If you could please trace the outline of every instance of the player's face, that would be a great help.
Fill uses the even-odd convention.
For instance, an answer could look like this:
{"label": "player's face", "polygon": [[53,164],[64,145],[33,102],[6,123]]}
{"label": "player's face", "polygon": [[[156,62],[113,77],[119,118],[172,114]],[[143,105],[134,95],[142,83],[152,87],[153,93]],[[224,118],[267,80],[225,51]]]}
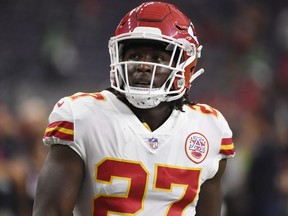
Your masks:
{"label": "player's face", "polygon": [[[124,55],[124,61],[135,61],[148,62],[157,63],[165,65],[169,65],[171,57],[171,53],[162,48],[156,46],[140,44],[141,45],[136,45],[129,47],[126,51]],[[130,86],[148,88],[150,85],[152,79],[154,66],[149,64],[139,63],[140,64],[134,63],[136,64],[128,64],[128,77]],[[171,70],[167,68],[157,66],[156,68],[154,80],[152,88],[160,88],[167,79],[171,72]]]}

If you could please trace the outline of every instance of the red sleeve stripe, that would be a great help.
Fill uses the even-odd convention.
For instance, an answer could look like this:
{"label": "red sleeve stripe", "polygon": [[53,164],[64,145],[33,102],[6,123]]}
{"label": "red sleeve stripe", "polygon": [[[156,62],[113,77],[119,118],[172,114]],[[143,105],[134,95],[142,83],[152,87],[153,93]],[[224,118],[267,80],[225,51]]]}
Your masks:
{"label": "red sleeve stripe", "polygon": [[221,142],[221,145],[229,145],[233,143],[232,138],[223,138]]}
{"label": "red sleeve stripe", "polygon": [[54,122],[50,124],[49,124],[47,128],[52,128],[57,126],[59,127],[63,127],[68,129],[72,129],[73,131],[74,125],[72,122],[62,121],[56,121],[58,122]]}
{"label": "red sleeve stripe", "polygon": [[71,141],[75,140],[74,139],[74,129],[73,131],[74,126],[73,123],[69,122],[61,121],[57,121],[59,122],[56,122],[49,124],[45,131],[43,138],[52,137],[56,137],[62,140]]}
{"label": "red sleeve stripe", "polygon": [[220,154],[223,154],[228,156],[230,155],[234,155],[235,153],[235,148],[233,143],[232,138],[223,138],[221,143]]}

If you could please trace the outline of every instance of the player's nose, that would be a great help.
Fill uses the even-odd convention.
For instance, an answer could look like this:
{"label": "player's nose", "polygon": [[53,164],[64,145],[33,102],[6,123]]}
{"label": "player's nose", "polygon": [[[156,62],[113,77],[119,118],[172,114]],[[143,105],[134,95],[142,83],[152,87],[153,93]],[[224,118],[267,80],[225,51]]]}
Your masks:
{"label": "player's nose", "polygon": [[152,71],[152,65],[147,64],[143,63],[141,63],[137,65],[137,72],[142,72],[151,73]]}
{"label": "player's nose", "polygon": [[147,64],[144,62],[151,62],[152,60],[150,55],[143,55],[140,61],[142,62],[138,64],[137,67],[137,72],[144,72],[151,73],[153,69],[153,66],[151,64]]}

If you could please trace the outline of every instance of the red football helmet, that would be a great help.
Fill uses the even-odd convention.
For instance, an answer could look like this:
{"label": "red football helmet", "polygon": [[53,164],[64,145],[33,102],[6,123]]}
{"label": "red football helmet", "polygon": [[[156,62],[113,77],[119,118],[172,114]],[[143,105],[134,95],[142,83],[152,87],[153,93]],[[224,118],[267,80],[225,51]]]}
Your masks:
{"label": "red football helmet", "polygon": [[[200,59],[202,46],[200,46],[197,37],[194,27],[190,19],[186,16],[173,5],[161,2],[148,2],[142,4],[125,15],[125,16],[120,22],[115,32],[115,36],[109,40],[109,49],[111,61],[111,69],[110,73],[111,87],[125,94],[130,103],[139,108],[151,108],[156,106],[163,101],[170,101],[178,99],[183,96],[186,91],[190,89],[191,82],[205,70],[201,69],[195,73],[195,69],[198,57]],[[130,86],[129,83],[126,69],[128,64],[136,64],[136,62],[130,61],[122,61],[122,54],[124,43],[130,40],[145,40],[159,42],[167,44],[166,49],[172,51],[171,58],[177,59],[176,64],[172,65],[173,61],[171,60],[168,66],[150,62],[137,62],[137,63],[153,65],[153,74],[156,70],[156,67],[165,67],[171,69],[171,74],[161,88],[153,88],[151,83],[150,88],[142,88]],[[153,83],[153,78],[150,82]]]}

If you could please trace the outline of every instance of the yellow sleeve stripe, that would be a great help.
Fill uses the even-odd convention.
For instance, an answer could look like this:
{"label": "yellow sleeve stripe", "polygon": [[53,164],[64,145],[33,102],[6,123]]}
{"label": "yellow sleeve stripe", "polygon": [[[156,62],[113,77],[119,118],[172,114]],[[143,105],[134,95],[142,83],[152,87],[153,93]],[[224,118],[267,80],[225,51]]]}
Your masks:
{"label": "yellow sleeve stripe", "polygon": [[234,149],[234,144],[232,143],[233,144],[225,145],[221,145],[221,150],[230,150]]}
{"label": "yellow sleeve stripe", "polygon": [[67,129],[62,127],[56,126],[57,127],[47,128],[45,131],[45,133],[48,133],[52,131],[58,131],[66,134],[73,135],[74,131],[75,130]]}

